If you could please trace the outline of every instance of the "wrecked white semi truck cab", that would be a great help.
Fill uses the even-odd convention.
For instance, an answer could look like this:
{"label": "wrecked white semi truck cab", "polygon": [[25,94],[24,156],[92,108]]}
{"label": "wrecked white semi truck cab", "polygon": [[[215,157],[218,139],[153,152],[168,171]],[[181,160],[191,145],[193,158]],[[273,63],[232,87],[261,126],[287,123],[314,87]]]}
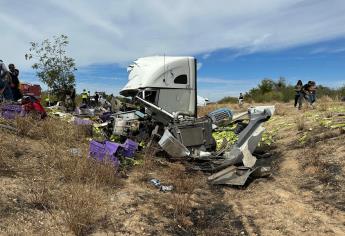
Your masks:
{"label": "wrecked white semi truck cab", "polygon": [[124,96],[136,97],[148,103],[151,109],[157,109],[169,117],[173,118],[181,114],[187,115],[195,118],[197,114],[197,94],[196,71],[196,59],[192,57],[172,57],[155,56],[137,59],[133,64],[128,67],[129,76],[129,80],[126,86],[121,90],[120,94]]}
{"label": "wrecked white semi truck cab", "polygon": [[203,117],[197,117],[197,72],[196,67],[197,63],[195,57],[177,57],[155,56],[140,58],[128,67],[129,80],[126,86],[120,91],[121,95],[133,98],[145,107],[145,112],[157,125],[155,130],[163,130],[159,135],[160,139],[158,143],[170,156],[178,158],[184,157],[209,163],[208,169],[205,165],[200,169],[218,172],[210,177],[210,181],[215,184],[238,185],[243,185],[250,175],[257,175],[262,172],[267,172],[267,168],[257,165],[257,159],[253,154],[260,140],[264,129],[261,125],[272,116],[274,111],[274,106],[250,108],[247,113],[249,121],[238,135],[238,141],[233,145],[224,145],[220,151],[215,151],[216,145],[212,133],[217,126],[227,126],[232,122],[233,112],[225,108],[214,111]]}

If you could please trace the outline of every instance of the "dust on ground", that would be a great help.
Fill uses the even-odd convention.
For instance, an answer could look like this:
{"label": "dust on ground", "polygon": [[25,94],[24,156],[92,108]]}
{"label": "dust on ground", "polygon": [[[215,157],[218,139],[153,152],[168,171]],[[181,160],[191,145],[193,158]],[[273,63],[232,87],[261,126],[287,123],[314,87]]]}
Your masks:
{"label": "dust on ground", "polygon": [[[272,175],[268,178],[252,180],[248,185],[242,188],[211,186],[206,182],[207,174],[198,172],[191,172],[187,163],[154,157],[151,152],[137,158],[141,161],[126,170],[120,170],[121,174],[114,179],[110,178],[111,166],[102,166],[87,159],[69,153],[70,148],[80,148],[83,157],[87,156],[87,140],[83,131],[70,129],[59,123],[56,129],[52,125],[56,123],[51,120],[32,129],[25,128],[28,123],[22,125],[22,133],[16,134],[1,130],[0,151],[0,234],[97,235],[345,235],[345,176],[343,170],[345,163],[344,131],[341,124],[345,123],[344,117],[345,109],[343,103],[323,102],[315,109],[296,110],[290,104],[278,104],[277,113],[266,125],[267,131],[266,136],[272,144],[261,146],[273,154],[267,161],[272,164]],[[166,185],[172,184],[175,188],[170,192],[162,192],[148,182],[152,178],[156,178]]]}

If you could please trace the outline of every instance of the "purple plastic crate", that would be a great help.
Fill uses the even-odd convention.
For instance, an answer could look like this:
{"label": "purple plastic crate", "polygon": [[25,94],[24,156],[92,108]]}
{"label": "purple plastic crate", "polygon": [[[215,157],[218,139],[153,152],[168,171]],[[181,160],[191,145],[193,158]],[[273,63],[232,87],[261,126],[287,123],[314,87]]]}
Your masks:
{"label": "purple plastic crate", "polygon": [[103,143],[92,140],[93,141],[90,141],[89,155],[97,160],[102,161],[105,159],[103,158],[109,157],[112,162],[113,162],[115,166],[118,166],[119,165],[119,161],[117,157],[116,158],[116,154],[118,150],[121,145],[116,143],[107,141]]}
{"label": "purple plastic crate", "polygon": [[24,114],[23,109],[22,111],[22,106],[17,104],[8,104],[1,106],[1,116],[7,119],[14,119],[18,116],[23,116]]}
{"label": "purple plastic crate", "polygon": [[127,157],[133,157],[135,153],[138,148],[138,143],[132,140],[128,139],[127,139],[124,144],[122,144],[123,149],[124,147],[124,155]]}
{"label": "purple plastic crate", "polygon": [[74,124],[77,125],[91,125],[94,123],[90,120],[77,118],[77,116],[74,120]]}

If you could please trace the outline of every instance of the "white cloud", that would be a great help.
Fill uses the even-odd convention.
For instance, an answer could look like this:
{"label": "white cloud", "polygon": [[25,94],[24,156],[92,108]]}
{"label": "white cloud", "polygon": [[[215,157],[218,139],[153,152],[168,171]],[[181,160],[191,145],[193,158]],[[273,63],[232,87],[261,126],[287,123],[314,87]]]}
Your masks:
{"label": "white cloud", "polygon": [[197,70],[200,70],[202,68],[203,64],[204,63],[198,62],[197,63]]}
{"label": "white cloud", "polygon": [[202,55],[202,59],[206,60],[207,59],[211,56],[211,53],[206,53]]}
{"label": "white cloud", "polygon": [[241,1],[229,0],[217,0],[213,1],[201,0],[197,2],[190,0],[176,0],[158,1],[154,0],[140,1],[123,1],[105,0],[101,1],[65,0],[53,0],[47,1],[33,0],[29,1],[11,0],[2,0],[0,17],[3,27],[1,37],[1,58],[7,62],[13,62],[28,69],[29,63],[24,60],[24,55],[29,47],[28,41],[39,41],[57,34],[67,34],[70,38],[70,54],[76,58],[78,66],[88,65],[95,63],[125,63],[138,57],[157,54],[176,55],[186,55],[204,53],[205,60],[214,49],[229,48],[239,50],[240,54],[261,51],[273,50],[341,37],[345,37],[345,0],[331,0],[327,1],[319,0],[245,0]]}

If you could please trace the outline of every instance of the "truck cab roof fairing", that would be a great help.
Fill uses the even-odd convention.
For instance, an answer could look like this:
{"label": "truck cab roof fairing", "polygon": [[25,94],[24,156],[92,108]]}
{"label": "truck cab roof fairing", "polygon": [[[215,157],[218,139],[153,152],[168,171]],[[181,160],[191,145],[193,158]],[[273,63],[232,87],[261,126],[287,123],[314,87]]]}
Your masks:
{"label": "truck cab roof fairing", "polygon": [[[190,61],[195,59],[192,57],[175,57],[156,56],[152,57],[138,58],[132,65],[130,65],[127,70],[129,71],[128,82],[125,86],[120,92],[121,95],[128,96],[135,96],[139,89],[150,88],[158,88],[181,89],[186,89],[194,87],[194,83],[190,81],[193,78],[190,78],[190,69],[188,65]],[[180,75],[182,76],[186,75],[187,79],[186,83],[177,83],[173,80]]]}

